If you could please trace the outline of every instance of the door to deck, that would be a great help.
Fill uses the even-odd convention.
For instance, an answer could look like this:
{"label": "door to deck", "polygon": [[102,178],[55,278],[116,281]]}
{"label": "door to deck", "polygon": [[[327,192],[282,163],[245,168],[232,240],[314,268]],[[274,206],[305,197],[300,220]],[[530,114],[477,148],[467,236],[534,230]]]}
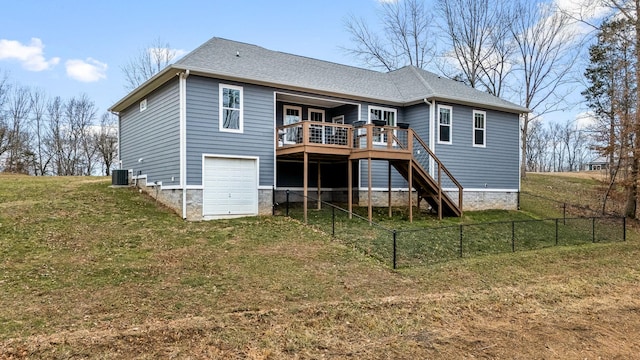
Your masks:
{"label": "door to deck", "polygon": [[[294,124],[300,122],[302,119],[302,108],[297,106],[293,106],[285,105],[283,108],[283,124],[286,125]],[[294,144],[298,142],[299,132],[299,127],[291,127],[285,129],[283,144]]]}

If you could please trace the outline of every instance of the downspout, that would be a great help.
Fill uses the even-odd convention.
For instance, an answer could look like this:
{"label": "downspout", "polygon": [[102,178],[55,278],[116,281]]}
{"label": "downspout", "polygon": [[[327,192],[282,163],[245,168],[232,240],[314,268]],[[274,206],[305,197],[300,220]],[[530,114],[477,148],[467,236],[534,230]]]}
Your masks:
{"label": "downspout", "polygon": [[[425,104],[429,105],[430,109],[429,110],[430,113],[429,118],[429,147],[432,152],[436,155],[435,142],[435,133],[436,111],[436,102],[433,98],[430,103],[426,97],[424,100]],[[435,165],[434,160],[430,156],[429,161],[429,172],[432,177],[436,176],[435,175]]]}
{"label": "downspout", "polygon": [[188,78],[190,71],[186,70],[185,72],[178,73],[179,79],[179,107],[180,129],[180,180],[182,187],[182,218],[187,219],[187,200],[186,157],[186,79]]}

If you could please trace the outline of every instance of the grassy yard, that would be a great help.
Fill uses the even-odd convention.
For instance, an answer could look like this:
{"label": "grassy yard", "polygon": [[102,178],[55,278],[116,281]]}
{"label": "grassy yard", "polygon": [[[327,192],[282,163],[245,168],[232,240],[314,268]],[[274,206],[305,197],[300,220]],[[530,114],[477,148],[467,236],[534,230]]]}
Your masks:
{"label": "grassy yard", "polygon": [[[252,359],[309,358],[444,358],[631,358],[640,352],[636,339],[640,333],[640,248],[636,232],[630,233],[627,242],[592,244],[459,259],[393,271],[386,260],[368,256],[351,245],[334,240],[326,230],[319,231],[283,217],[265,217],[193,223],[186,222],[133,189],[111,189],[107,178],[40,178],[0,175],[0,359],[81,358],[119,359],[140,358],[248,358]],[[505,218],[503,213],[482,212],[463,220]]]}

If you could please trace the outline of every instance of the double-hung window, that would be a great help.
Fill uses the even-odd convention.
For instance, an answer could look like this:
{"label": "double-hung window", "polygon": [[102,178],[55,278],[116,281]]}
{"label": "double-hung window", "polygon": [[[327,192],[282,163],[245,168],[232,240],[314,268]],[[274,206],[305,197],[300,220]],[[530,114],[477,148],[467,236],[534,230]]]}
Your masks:
{"label": "double-hung window", "polygon": [[452,144],[452,107],[450,106],[438,105],[438,143],[445,144]]}
{"label": "double-hung window", "polygon": [[243,131],[243,88],[239,86],[220,84],[219,89],[220,97],[219,102],[220,106],[219,121],[219,131],[242,133]]}
{"label": "double-hung window", "polygon": [[486,147],[486,112],[474,110],[473,113],[473,147]]}

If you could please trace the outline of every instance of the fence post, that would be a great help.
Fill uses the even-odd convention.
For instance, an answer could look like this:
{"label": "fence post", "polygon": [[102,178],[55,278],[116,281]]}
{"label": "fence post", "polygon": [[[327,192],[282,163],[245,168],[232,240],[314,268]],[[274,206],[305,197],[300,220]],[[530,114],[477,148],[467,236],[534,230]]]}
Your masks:
{"label": "fence post", "polygon": [[518,191],[517,196],[517,210],[521,210],[521,193],[522,192]]}
{"label": "fence post", "polygon": [[566,203],[563,203],[563,225],[566,225]]}
{"label": "fence post", "polygon": [[397,256],[397,232],[394,228],[393,233],[393,269],[396,269],[397,265],[396,254]]}
{"label": "fence post", "polygon": [[275,186],[273,186],[272,189],[272,216],[275,216],[276,210],[275,192]]}
{"label": "fence post", "polygon": [[512,252],[515,252],[515,221],[512,221],[512,239],[511,237]]}
{"label": "fence post", "polygon": [[331,206],[332,210],[332,237],[335,237],[335,206]]}
{"label": "fence post", "polygon": [[463,255],[463,226],[461,223],[459,226],[459,240],[460,244],[459,249],[460,256],[462,259]]}
{"label": "fence post", "polygon": [[558,220],[560,219],[556,218],[555,221],[555,244],[557,247],[558,243]]}
{"label": "fence post", "polygon": [[286,193],[286,215],[288,218],[289,214],[289,196],[290,192],[287,188]]}
{"label": "fence post", "polygon": [[626,217],[623,216],[623,241],[626,241]]}
{"label": "fence post", "polygon": [[596,242],[595,233],[595,217],[592,217],[592,242],[594,243]]}

